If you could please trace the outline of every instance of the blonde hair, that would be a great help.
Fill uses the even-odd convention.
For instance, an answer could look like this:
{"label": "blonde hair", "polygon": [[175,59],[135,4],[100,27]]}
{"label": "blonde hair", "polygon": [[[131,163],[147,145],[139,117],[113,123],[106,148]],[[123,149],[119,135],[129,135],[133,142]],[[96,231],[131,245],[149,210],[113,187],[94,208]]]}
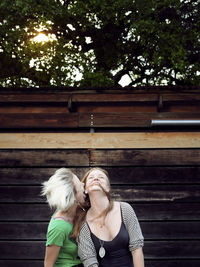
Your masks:
{"label": "blonde hair", "polygon": [[73,174],[71,170],[66,168],[61,168],[57,170],[56,170],[54,174],[50,177],[48,181],[44,182],[42,185],[42,192],[41,194],[47,198],[47,201],[50,207],[61,211],[65,211],[74,204],[75,198],[74,186],[73,181]]}

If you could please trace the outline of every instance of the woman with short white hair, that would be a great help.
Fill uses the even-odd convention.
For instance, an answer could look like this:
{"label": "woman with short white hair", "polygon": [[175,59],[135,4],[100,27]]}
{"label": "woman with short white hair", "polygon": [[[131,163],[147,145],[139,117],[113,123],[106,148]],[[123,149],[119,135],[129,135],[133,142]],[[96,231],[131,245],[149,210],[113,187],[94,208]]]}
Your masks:
{"label": "woman with short white hair", "polygon": [[44,267],[54,267],[58,266],[61,267],[82,266],[79,258],[77,252],[77,247],[76,243],[71,236],[77,206],[83,207],[82,206],[85,200],[84,187],[83,183],[81,183],[77,176],[69,169],[65,168],[60,168],[51,176],[49,180],[43,183],[42,190],[42,195],[46,196],[49,206],[56,209],[49,223],[47,233],[46,250],[45,254]]}

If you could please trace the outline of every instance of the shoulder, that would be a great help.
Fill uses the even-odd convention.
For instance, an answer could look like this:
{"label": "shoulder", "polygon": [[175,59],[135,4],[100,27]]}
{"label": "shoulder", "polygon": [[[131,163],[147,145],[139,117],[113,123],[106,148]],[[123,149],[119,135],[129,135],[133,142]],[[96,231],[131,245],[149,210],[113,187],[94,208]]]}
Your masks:
{"label": "shoulder", "polygon": [[127,211],[133,211],[133,209],[131,205],[129,203],[125,202],[120,202],[121,209]]}
{"label": "shoulder", "polygon": [[68,233],[72,231],[73,225],[72,225],[69,223],[61,219],[51,219],[50,223],[49,224],[48,230],[54,231],[65,232],[63,233]]}
{"label": "shoulder", "polygon": [[80,230],[79,235],[90,235],[90,231],[87,223],[86,220],[82,225]]}
{"label": "shoulder", "polygon": [[121,210],[123,219],[125,220],[123,221],[136,220],[137,218],[134,210],[130,204],[126,202],[120,202]]}

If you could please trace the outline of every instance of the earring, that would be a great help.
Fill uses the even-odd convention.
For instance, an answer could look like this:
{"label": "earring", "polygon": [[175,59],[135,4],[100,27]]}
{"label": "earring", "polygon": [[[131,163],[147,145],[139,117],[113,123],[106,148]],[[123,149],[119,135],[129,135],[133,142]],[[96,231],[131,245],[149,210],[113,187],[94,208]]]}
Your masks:
{"label": "earring", "polygon": [[87,194],[89,193],[85,190],[84,193]]}

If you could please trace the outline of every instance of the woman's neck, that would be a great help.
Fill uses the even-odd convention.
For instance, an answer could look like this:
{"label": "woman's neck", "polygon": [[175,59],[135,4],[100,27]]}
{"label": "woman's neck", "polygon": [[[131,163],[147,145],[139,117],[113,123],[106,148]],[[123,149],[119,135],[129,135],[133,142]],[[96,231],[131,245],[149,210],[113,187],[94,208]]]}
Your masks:
{"label": "woman's neck", "polygon": [[109,201],[106,195],[102,195],[102,192],[96,191],[95,191],[91,193],[89,197],[90,197],[90,201],[91,207],[88,212],[89,217],[95,217],[102,213],[108,206],[109,205]]}
{"label": "woman's neck", "polygon": [[77,205],[77,203],[74,203],[68,210],[64,211],[60,211],[56,212],[55,217],[64,217],[68,222],[73,223],[75,217]]}

